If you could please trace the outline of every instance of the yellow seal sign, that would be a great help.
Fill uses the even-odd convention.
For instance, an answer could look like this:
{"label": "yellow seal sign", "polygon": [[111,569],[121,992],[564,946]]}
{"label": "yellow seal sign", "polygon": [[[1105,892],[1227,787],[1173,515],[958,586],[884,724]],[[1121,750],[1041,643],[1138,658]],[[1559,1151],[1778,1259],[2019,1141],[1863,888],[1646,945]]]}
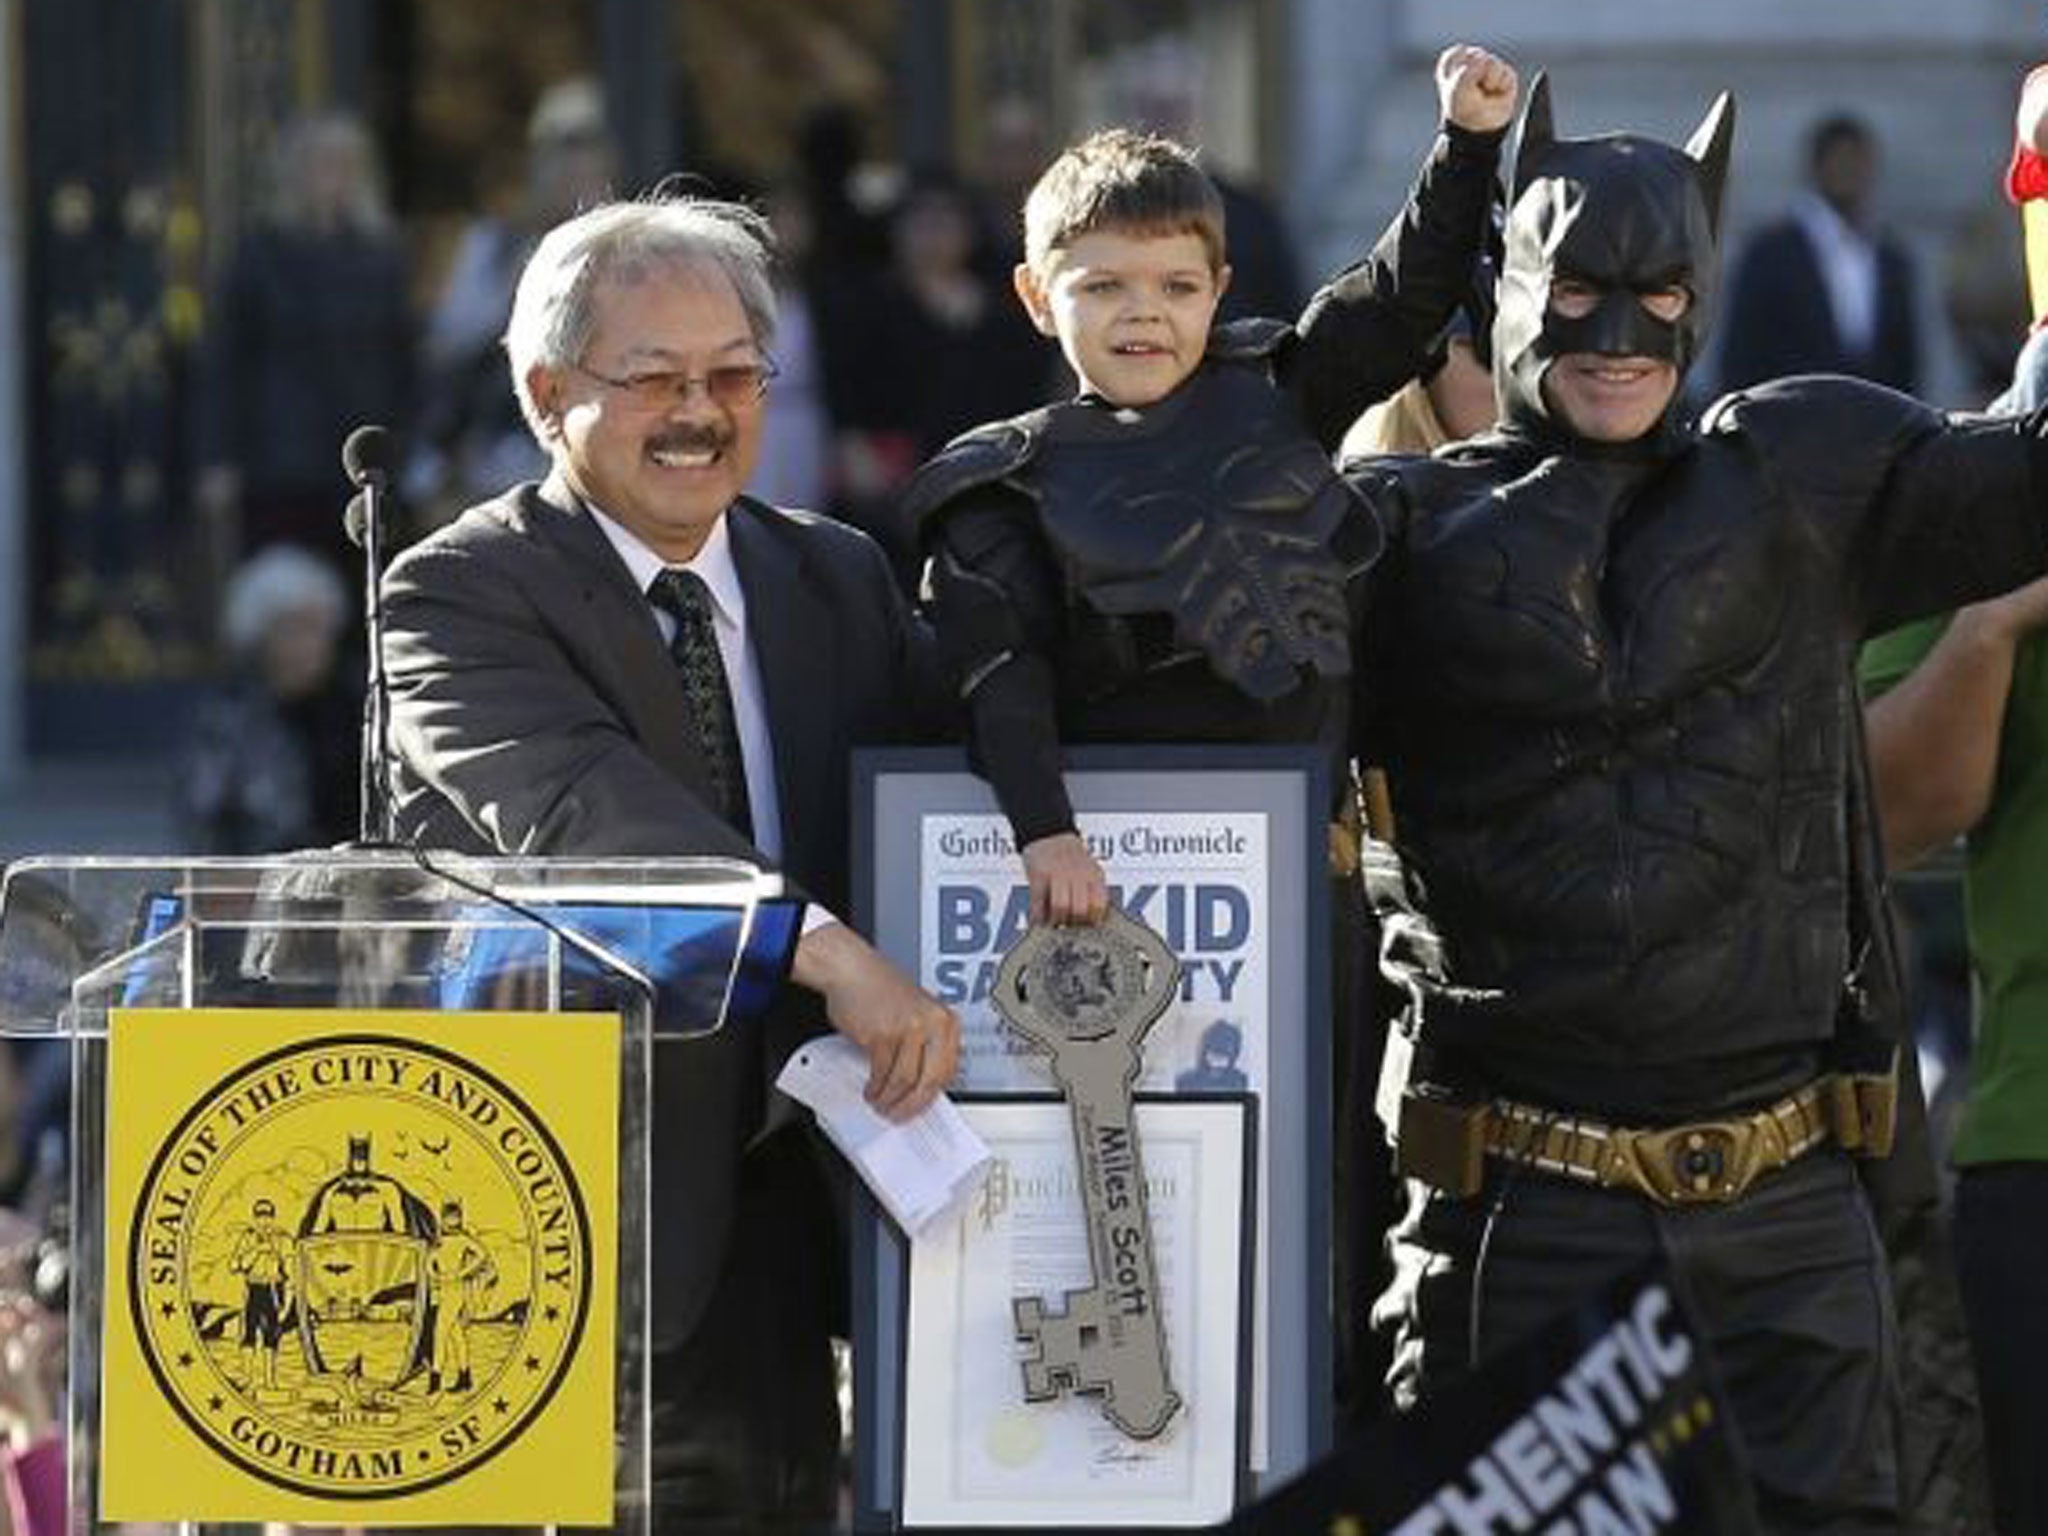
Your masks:
{"label": "yellow seal sign", "polygon": [[[461,1490],[531,1432],[575,1375],[597,1301],[612,1289],[610,1200],[594,1219],[576,1163],[527,1092],[446,1037],[460,1025],[432,1015],[428,1029],[315,1031],[248,1056],[205,1084],[151,1149],[127,1212],[122,1281],[135,1346],[160,1401],[223,1463],[291,1498],[287,1506],[257,1497],[226,1505],[193,1486],[205,1508],[157,1506],[156,1516],[252,1516],[272,1509],[305,1518],[304,1500],[348,1507],[347,1523],[391,1517],[434,1489]],[[592,1516],[555,1509],[543,1483],[487,1499],[429,1500],[422,1510],[535,1522]],[[609,1407],[609,1328],[599,1342],[605,1395],[594,1399],[587,1369],[579,1398]],[[615,1091],[616,1048],[588,1078],[601,1097]],[[609,1412],[592,1438],[600,1473],[609,1461]],[[485,1018],[503,1054],[507,1014]],[[353,1019],[390,1025],[391,1015],[358,1014]],[[337,1016],[290,1014],[303,1025]]]}

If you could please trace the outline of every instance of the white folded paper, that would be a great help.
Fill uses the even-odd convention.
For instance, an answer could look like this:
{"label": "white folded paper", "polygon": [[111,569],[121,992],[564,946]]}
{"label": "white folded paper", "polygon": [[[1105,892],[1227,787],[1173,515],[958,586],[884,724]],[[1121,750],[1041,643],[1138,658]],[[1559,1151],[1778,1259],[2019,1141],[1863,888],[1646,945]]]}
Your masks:
{"label": "white folded paper", "polygon": [[924,1111],[908,1121],[894,1122],[873,1109],[863,1096],[870,1068],[860,1048],[844,1037],[830,1033],[807,1042],[793,1053],[779,1073],[776,1087],[814,1112],[820,1125],[897,1223],[912,1235],[979,1186],[990,1165],[990,1150],[943,1094]]}

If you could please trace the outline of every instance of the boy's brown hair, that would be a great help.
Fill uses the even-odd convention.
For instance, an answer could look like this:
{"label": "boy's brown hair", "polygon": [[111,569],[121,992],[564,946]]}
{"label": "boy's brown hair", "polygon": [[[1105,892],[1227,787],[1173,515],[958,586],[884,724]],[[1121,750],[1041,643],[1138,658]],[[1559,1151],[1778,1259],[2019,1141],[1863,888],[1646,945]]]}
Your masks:
{"label": "boy's brown hair", "polygon": [[1220,270],[1225,260],[1225,217],[1220,195],[1187,147],[1163,137],[1113,127],[1093,134],[1064,151],[1040,177],[1026,199],[1023,212],[1026,263],[1041,276],[1051,256],[1082,236],[1103,228],[1142,234],[1197,234],[1205,245],[1212,270]]}

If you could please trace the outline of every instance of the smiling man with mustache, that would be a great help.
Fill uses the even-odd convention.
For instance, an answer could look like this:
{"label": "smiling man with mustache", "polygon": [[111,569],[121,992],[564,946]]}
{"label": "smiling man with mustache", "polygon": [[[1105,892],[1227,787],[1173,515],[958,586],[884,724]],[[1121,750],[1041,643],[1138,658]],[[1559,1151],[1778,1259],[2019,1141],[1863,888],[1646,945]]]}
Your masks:
{"label": "smiling man with mustache", "polygon": [[505,341],[515,388],[553,472],[470,510],[395,562],[385,582],[399,831],[416,846],[531,854],[728,856],[783,870],[814,901],[793,964],[794,996],[759,1029],[732,1024],[705,1039],[658,1042],[652,1115],[656,1529],[811,1529],[832,1512],[839,1428],[827,1329],[845,1275],[832,1208],[807,1141],[766,1086],[789,1049],[827,1022],[865,1050],[875,1107],[897,1117],[920,1111],[954,1074],[958,1049],[956,1018],[833,916],[848,898],[848,764],[853,745],[911,739],[942,719],[944,692],[882,554],[864,535],[816,515],[772,509],[741,494],[759,454],[771,379],[774,306],[766,225],[736,205],[681,199],[608,204],[563,223],[541,241],[520,280]]}

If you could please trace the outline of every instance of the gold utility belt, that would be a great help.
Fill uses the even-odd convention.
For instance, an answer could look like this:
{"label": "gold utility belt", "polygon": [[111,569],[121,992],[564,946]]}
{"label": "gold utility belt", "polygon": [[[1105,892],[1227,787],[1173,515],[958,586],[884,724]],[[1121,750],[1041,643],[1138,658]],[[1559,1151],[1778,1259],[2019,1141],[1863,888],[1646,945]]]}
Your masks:
{"label": "gold utility belt", "polygon": [[1831,1074],[1764,1108],[1738,1116],[1652,1129],[1613,1126],[1583,1116],[1507,1101],[1461,1103],[1428,1086],[1411,1089],[1402,1100],[1397,1144],[1401,1171],[1454,1195],[1469,1196],[1481,1188],[1485,1156],[1605,1188],[1629,1190],[1666,1205],[1725,1203],[1739,1198],[1760,1178],[1828,1142],[1868,1158],[1889,1155],[1893,1134],[1897,1086],[1896,1067],[1883,1074]]}

